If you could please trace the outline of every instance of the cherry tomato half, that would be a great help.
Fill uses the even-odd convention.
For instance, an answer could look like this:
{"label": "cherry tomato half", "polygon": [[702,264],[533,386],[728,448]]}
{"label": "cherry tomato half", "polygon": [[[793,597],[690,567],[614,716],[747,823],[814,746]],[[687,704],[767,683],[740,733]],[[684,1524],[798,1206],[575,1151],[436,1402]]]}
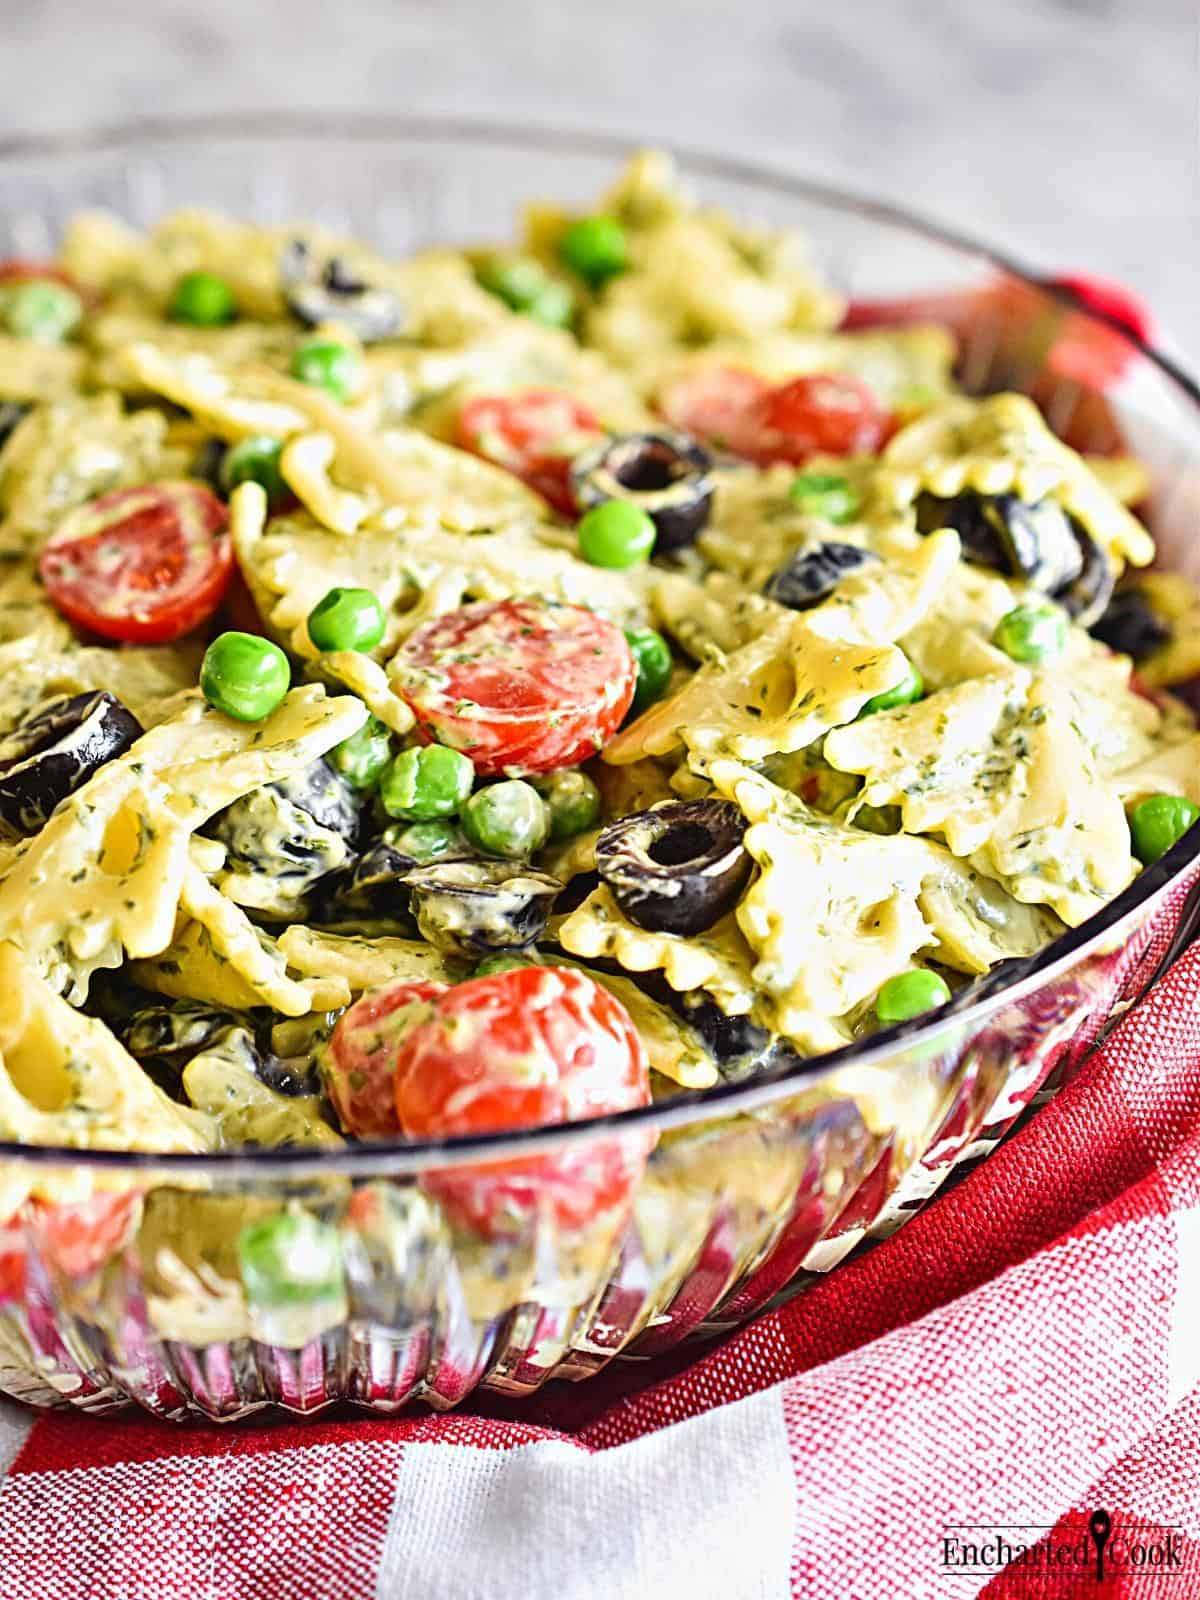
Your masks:
{"label": "cherry tomato half", "polygon": [[596,415],[585,405],[560,389],[531,389],[514,394],[477,396],[464,402],[457,420],[457,441],[460,446],[512,472],[565,516],[574,516],[576,510],[569,484],[571,459],[604,431]]}
{"label": "cherry tomato half", "polygon": [[536,599],[473,603],[424,624],[412,633],[390,667],[395,684],[413,711],[425,736],[467,753],[480,774],[546,772],[572,766],[600,749],[620,724],[632,700],[638,672],[628,642],[617,626],[583,608]]}
{"label": "cherry tomato half", "polygon": [[364,995],[338,1019],[322,1058],[322,1073],[325,1085],[343,1130],[359,1138],[395,1136],[401,1130],[396,1113],[393,1078],[398,1047],[408,1029],[427,1016],[427,1003],[443,992],[447,985],[435,981],[415,980],[397,983]]}
{"label": "cherry tomato half", "polygon": [[38,1253],[66,1277],[81,1278],[95,1270],[124,1243],[137,1216],[140,1197],[137,1192],[100,1193],[83,1202],[59,1206],[33,1199],[21,1212],[0,1227],[0,1301],[21,1299],[25,1294],[27,1250],[31,1234],[35,1239]]}
{"label": "cherry tomato half", "polygon": [[805,374],[773,387],[753,374],[729,367],[699,370],[667,387],[659,397],[660,408],[673,424],[719,447],[764,467],[780,461],[800,465],[816,454],[844,455],[875,452],[887,436],[890,418],[866,384],[849,373]]}
{"label": "cherry tomato half", "polygon": [[888,416],[866,383],[847,373],[823,373],[800,376],[769,390],[752,403],[741,431],[735,436],[734,449],[762,466],[780,461],[800,466],[816,454],[842,455],[874,453],[881,445],[888,430]]}
{"label": "cherry tomato half", "polygon": [[163,643],[178,638],[203,623],[218,607],[233,569],[233,550],[226,531],[227,510],[220,500],[198,483],[175,481],[116,490],[92,500],[69,515],[44,548],[39,563],[40,575],[56,608],[72,622],[108,639],[146,644]]}
{"label": "cherry tomato half", "polygon": [[[639,1036],[624,1006],[587,975],[572,969],[530,966],[471,980],[444,991],[433,1003],[431,1016],[403,1035],[394,1078],[396,1114],[404,1134],[414,1138],[437,1138],[576,1121],[644,1105],[649,1101],[648,1063]],[[603,1214],[613,1214],[627,1203],[648,1151],[647,1138],[639,1133],[595,1140],[521,1160],[489,1163],[431,1174],[425,1182],[459,1224],[489,1237],[510,1231],[539,1210],[563,1229],[575,1229]]]}
{"label": "cherry tomato half", "polygon": [[715,448],[739,452],[734,440],[742,436],[751,407],[771,388],[766,380],[750,372],[726,366],[714,365],[692,371],[665,386],[658,396],[658,409],[673,426],[710,444]]}

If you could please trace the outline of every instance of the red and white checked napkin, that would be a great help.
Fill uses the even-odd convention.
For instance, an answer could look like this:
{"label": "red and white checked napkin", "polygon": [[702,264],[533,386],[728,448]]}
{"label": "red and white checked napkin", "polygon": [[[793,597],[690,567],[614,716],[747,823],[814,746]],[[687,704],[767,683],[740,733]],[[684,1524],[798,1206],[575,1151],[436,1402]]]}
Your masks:
{"label": "red and white checked napkin", "polygon": [[[1200,945],[1124,1021],[1080,1077],[972,1175],[881,1246],[696,1360],[627,1366],[521,1407],[489,1401],[451,1415],[182,1428],[147,1420],[4,1412],[0,1421],[0,1600],[345,1600],[377,1596],[541,1600],[799,1596],[806,1600],[950,1600],[1113,1595],[1194,1600],[1200,1593]],[[1183,1569],[1111,1567],[1101,1585],[1092,1566],[1010,1566],[998,1575],[945,1573],[941,1562],[946,1524],[1041,1525],[1009,1540],[1087,1543],[1086,1520],[1099,1507],[1110,1513],[1115,1538],[1138,1524],[1172,1524]]]}

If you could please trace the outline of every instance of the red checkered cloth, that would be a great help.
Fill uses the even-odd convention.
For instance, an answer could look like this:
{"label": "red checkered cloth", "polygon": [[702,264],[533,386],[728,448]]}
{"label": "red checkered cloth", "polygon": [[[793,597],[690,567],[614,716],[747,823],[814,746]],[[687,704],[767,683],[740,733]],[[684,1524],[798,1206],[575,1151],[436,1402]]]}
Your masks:
{"label": "red checkered cloth", "polygon": [[[1192,948],[1074,1082],[969,1177],[880,1246],[698,1359],[625,1367],[519,1407],[483,1401],[471,1414],[184,1428],[147,1420],[5,1413],[8,1468],[0,1486],[0,1596],[5,1600],[302,1600],[376,1596],[485,1597],[799,1596],[807,1600],[1138,1595],[1153,1600],[1200,1596],[1200,946]],[[1102,1583],[1088,1519],[1101,1510],[1111,1521]]]}

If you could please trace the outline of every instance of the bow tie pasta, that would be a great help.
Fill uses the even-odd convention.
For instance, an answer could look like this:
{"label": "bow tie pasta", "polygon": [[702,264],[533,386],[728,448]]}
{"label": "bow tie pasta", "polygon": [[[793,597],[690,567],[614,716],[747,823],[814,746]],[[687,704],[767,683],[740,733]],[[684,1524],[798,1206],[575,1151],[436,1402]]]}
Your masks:
{"label": "bow tie pasta", "polygon": [[[641,154],[588,215],[535,204],[512,241],[393,258],[312,224],[273,228],[184,209],[142,233],[96,212],[71,224],[59,259],[0,282],[0,1121],[7,1139],[181,1152],[260,1144],[332,1151],[346,1140],[481,1132],[473,1075],[531,1121],[607,1111],[796,1064],[943,1004],[1097,914],[1186,831],[1200,806],[1193,713],[1170,692],[1200,661],[1200,602],[1185,578],[1137,573],[1155,554],[1137,511],[1154,485],[1131,456],[1083,457],[1023,394],[966,395],[952,330],[840,302],[793,231],[752,227],[692,200],[663,156]],[[555,1050],[556,1101],[536,1049],[509,1047],[539,1017]],[[879,1107],[886,1084],[846,1066],[838,1083],[852,1099]],[[626,1172],[593,1201],[614,1229],[630,1199]],[[476,1193],[453,1227],[498,1225]],[[583,1202],[569,1184],[554,1203],[571,1228]]]}

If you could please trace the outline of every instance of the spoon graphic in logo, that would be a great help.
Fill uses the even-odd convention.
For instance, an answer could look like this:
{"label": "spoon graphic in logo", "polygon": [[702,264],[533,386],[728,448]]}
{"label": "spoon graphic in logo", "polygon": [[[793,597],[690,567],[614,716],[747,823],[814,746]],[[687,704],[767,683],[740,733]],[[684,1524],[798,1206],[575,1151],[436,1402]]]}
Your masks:
{"label": "spoon graphic in logo", "polygon": [[1101,1582],[1104,1576],[1104,1550],[1112,1532],[1112,1522],[1110,1514],[1104,1510],[1100,1509],[1093,1512],[1089,1519],[1088,1530],[1096,1549],[1096,1581]]}

